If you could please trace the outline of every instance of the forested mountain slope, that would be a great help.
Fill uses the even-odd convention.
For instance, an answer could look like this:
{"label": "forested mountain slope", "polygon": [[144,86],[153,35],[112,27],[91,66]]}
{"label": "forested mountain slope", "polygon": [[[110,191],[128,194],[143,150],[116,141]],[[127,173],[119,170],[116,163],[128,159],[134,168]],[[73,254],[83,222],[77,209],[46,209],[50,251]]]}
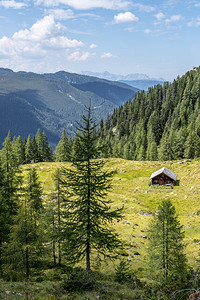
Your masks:
{"label": "forested mountain slope", "polygon": [[129,99],[134,97],[138,90],[125,84],[113,82],[93,77],[64,72],[60,72],[53,74],[40,74],[21,72],[14,72],[8,69],[0,69],[0,145],[7,135],[8,131],[11,130],[12,136],[19,135],[23,138],[34,134],[38,128],[46,132],[48,139],[51,144],[56,144],[58,141],[64,127],[68,135],[73,134],[75,121],[79,120],[85,105],[88,105],[91,98],[92,105],[95,109],[95,118],[99,120],[106,117],[107,113],[112,113],[114,109]]}
{"label": "forested mountain slope", "polygon": [[104,143],[104,135],[106,138],[105,145],[108,145],[102,156],[122,157],[128,159],[145,160],[168,160],[182,158],[191,158],[200,157],[200,66],[188,72],[180,78],[178,77],[172,84],[166,83],[149,89],[147,93],[143,91],[138,93],[134,99],[127,102],[122,106],[115,110],[111,117],[108,117],[105,122],[101,121],[99,132],[100,139],[99,143]]}

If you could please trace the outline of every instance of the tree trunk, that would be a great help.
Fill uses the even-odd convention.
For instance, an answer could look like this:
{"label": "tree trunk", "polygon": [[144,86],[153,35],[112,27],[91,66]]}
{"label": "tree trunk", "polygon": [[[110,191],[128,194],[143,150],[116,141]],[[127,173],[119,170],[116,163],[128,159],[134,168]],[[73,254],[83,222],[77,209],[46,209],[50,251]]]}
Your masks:
{"label": "tree trunk", "polygon": [[90,271],[90,245],[89,241],[87,241],[86,254],[86,272],[89,273]]}
{"label": "tree trunk", "polygon": [[28,244],[28,239],[27,224],[27,206],[26,197],[25,199],[25,242],[26,246],[25,255],[25,260],[26,274],[27,280],[29,277],[29,259]]}
{"label": "tree trunk", "polygon": [[91,223],[90,216],[90,196],[91,198],[90,191],[90,176],[91,178],[90,169],[90,161],[88,158],[88,187],[87,204],[87,234],[86,251],[86,271],[87,273],[90,272],[90,240],[91,230],[91,226],[90,221]]}
{"label": "tree trunk", "polygon": [[169,236],[168,225],[168,221],[167,219],[166,230],[166,279],[168,275],[168,271],[169,265],[168,267],[169,257]]}
{"label": "tree trunk", "polygon": [[[53,242],[52,249],[53,254],[54,268],[56,265],[56,261],[55,246],[55,241],[53,238]],[[52,221],[53,227],[53,232],[55,230],[55,226],[54,217],[53,215],[53,223]]]}
{"label": "tree trunk", "polygon": [[162,253],[163,251],[162,255],[163,257],[162,262],[163,266],[163,270],[165,270],[165,222],[163,218],[163,229],[162,227],[163,233],[162,231],[163,237],[162,236],[163,242],[163,246]]}
{"label": "tree trunk", "polygon": [[[58,180],[57,193],[57,197],[58,213],[58,229],[59,239],[60,237],[61,225],[61,221],[60,206],[60,192],[59,177],[59,173],[58,175]],[[58,245],[58,265],[61,266],[61,245],[59,240]]]}

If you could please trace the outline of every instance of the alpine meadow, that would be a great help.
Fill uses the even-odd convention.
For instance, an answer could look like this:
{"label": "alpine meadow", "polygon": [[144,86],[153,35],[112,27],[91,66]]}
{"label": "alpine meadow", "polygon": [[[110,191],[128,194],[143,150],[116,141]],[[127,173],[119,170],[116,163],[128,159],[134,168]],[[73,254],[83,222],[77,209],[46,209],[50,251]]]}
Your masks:
{"label": "alpine meadow", "polygon": [[126,101],[102,119],[95,114],[96,106],[91,98],[85,106],[80,120],[76,121],[76,129],[71,136],[65,126],[60,133],[60,139],[56,145],[48,142],[49,132],[45,133],[44,128],[32,131],[26,136],[14,135],[11,130],[4,139],[0,155],[0,299],[128,299],[143,300],[152,299],[198,299],[200,292],[200,270],[199,266],[200,244],[200,66],[171,82],[167,82],[149,88],[147,92],[139,90],[134,98]]}

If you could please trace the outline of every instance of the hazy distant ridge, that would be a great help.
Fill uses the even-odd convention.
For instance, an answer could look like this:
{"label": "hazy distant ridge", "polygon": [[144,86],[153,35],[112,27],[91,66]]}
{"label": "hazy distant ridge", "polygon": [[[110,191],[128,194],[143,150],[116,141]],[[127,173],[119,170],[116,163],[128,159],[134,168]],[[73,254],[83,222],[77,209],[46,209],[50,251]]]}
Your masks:
{"label": "hazy distant ridge", "polygon": [[125,75],[116,74],[112,74],[106,71],[101,73],[96,72],[84,71],[83,70],[82,74],[91,76],[95,76],[101,78],[114,81],[121,82],[125,83],[133,87],[138,88],[138,89],[147,91],[149,87],[153,87],[158,84],[160,84],[162,85],[166,80],[162,78],[156,79],[158,78],[151,78],[147,75],[146,74],[136,73]]}
{"label": "hazy distant ridge", "polygon": [[76,121],[79,121],[85,106],[89,104],[89,100],[92,99],[92,106],[95,107],[95,116],[97,121],[107,116],[107,113],[112,113],[114,109],[121,105],[127,100],[134,97],[138,90],[124,83],[110,81],[93,77],[76,74],[63,71],[50,74],[38,74],[30,72],[14,72],[9,69],[0,68],[0,147],[9,129],[13,135],[21,135],[22,138],[35,134],[38,128],[45,131],[51,144],[57,144],[63,128],[66,128],[67,134],[70,135],[74,133],[74,125]]}

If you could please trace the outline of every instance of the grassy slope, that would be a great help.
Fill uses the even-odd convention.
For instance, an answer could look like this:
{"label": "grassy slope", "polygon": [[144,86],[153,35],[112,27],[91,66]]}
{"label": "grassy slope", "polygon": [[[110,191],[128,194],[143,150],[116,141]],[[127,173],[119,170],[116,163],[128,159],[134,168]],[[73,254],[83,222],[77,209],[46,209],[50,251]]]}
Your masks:
{"label": "grassy slope", "polygon": [[[128,244],[126,248],[131,264],[134,268],[143,267],[145,254],[145,247],[147,240],[144,236],[148,236],[148,226],[150,221],[153,217],[152,215],[157,209],[160,202],[164,199],[170,198],[176,208],[177,213],[181,223],[184,227],[186,234],[185,240],[188,259],[191,265],[195,265],[195,259],[199,256],[200,234],[200,212],[200,161],[186,161],[180,164],[176,161],[163,163],[164,162],[129,161],[121,159],[108,159],[106,166],[109,170],[116,170],[113,180],[113,187],[108,196],[113,202],[113,208],[124,206],[124,217],[122,221],[117,222],[113,225],[117,231]],[[167,187],[153,188],[149,186],[149,178],[152,173],[164,166],[168,168],[177,174],[180,184],[172,189]],[[68,163],[42,163],[34,165],[37,169],[45,192],[48,195],[53,188],[52,175],[56,168],[61,165],[70,166]],[[102,266],[106,272],[113,271],[114,265],[110,264],[106,266]],[[25,170],[33,165],[28,166],[26,165],[22,167]],[[48,196],[45,196],[46,201],[48,201]],[[137,251],[140,255],[134,255]]]}

